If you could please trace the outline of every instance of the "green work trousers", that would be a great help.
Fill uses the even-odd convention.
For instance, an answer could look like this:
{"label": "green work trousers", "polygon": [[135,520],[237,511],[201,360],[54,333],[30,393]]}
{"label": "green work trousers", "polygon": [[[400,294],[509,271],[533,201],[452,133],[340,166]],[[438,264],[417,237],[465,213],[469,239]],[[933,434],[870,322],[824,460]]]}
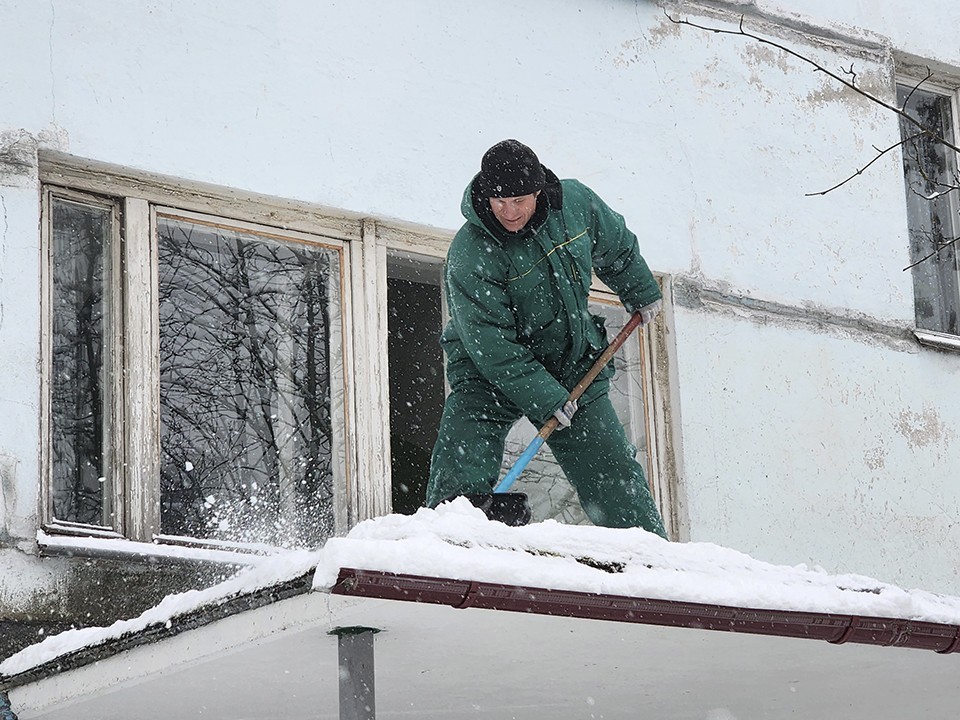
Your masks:
{"label": "green work trousers", "polygon": [[[575,490],[586,515],[595,525],[607,527],[640,527],[666,538],[662,520],[647,484],[642,466],[635,460],[635,448],[628,440],[606,391],[579,408],[570,427],[554,430],[547,442],[565,475]],[[521,416],[521,411],[490,383],[482,381],[462,384],[447,397],[432,460],[426,498],[426,506],[433,507],[452,496],[471,493],[489,493],[497,483],[507,434]]]}

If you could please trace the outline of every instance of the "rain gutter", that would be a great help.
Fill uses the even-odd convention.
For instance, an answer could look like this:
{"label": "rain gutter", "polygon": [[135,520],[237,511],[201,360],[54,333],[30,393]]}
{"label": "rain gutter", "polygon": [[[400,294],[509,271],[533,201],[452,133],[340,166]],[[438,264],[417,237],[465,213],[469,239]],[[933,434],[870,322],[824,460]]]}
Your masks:
{"label": "rain gutter", "polygon": [[609,595],[355,569],[342,568],[331,593],[343,595],[439,604],[460,608],[481,608],[579,618],[823,640],[834,644],[853,643],[932,650],[942,655],[960,651],[960,625],[902,619],[726,606],[692,602]]}

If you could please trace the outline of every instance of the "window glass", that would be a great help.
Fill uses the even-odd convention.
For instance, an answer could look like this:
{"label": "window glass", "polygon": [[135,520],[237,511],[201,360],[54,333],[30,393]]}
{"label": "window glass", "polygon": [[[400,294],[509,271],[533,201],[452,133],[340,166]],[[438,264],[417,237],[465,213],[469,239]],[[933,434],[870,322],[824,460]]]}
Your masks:
{"label": "window glass", "polygon": [[161,531],[165,534],[292,547],[318,545],[334,531],[334,481],[342,455],[336,418],[332,364],[339,362],[340,299],[339,294],[340,261],[338,251],[315,245],[286,243],[258,235],[162,216],[158,218],[161,456]]}
{"label": "window glass", "polygon": [[[611,381],[609,395],[611,401],[623,425],[627,436],[637,449],[637,460],[643,465],[649,483],[650,473],[644,404],[645,398],[643,385],[644,379],[642,334],[644,330],[638,328],[619,349],[612,360],[616,371]],[[605,319],[608,339],[613,340],[631,318],[620,304],[594,301],[590,303],[591,312]]]}
{"label": "window glass", "polygon": [[[956,239],[958,235],[956,191],[948,191],[957,186],[956,154],[904,119],[900,119],[901,134],[904,139],[903,156],[911,258],[914,284],[916,323],[919,328],[960,335],[960,280],[958,273]],[[898,88],[898,100],[912,117],[947,141],[953,143],[953,110],[950,96],[901,84]]]}
{"label": "window glass", "polygon": [[[649,483],[650,479],[645,423],[643,381],[643,366],[641,330],[637,330],[620,348],[613,359],[616,372],[610,382],[609,397],[623,425],[627,436],[637,449],[636,459],[643,465]],[[528,495],[535,519],[552,518],[568,524],[590,524],[580,505],[575,491],[566,479],[548,446],[544,445],[526,467],[513,488]],[[501,468],[500,479],[507,473],[540,429],[524,418],[511,429],[507,437],[504,460]],[[630,318],[619,303],[590,300],[590,312],[605,319],[608,339],[612,340]]]}
{"label": "window glass", "polygon": [[107,412],[105,373],[108,363],[105,353],[106,305],[104,301],[105,279],[105,259],[113,227],[113,213],[110,209],[52,197],[50,205],[51,218],[52,370],[50,384],[52,447],[51,461],[53,517],[58,520],[94,525],[110,525],[110,493],[105,459]]}

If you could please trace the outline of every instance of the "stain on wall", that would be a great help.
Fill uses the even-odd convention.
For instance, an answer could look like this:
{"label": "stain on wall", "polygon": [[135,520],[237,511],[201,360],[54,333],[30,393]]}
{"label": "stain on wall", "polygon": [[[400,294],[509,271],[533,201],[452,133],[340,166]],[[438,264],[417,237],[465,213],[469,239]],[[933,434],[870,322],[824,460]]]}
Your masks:
{"label": "stain on wall", "polygon": [[0,542],[5,545],[9,543],[5,542],[14,534],[8,520],[16,516],[17,505],[17,470],[18,460],[9,456],[0,456]]}
{"label": "stain on wall", "polygon": [[23,187],[28,183],[35,183],[37,160],[37,141],[34,136],[22,129],[0,131],[0,186]]}
{"label": "stain on wall", "polygon": [[906,440],[909,447],[913,450],[925,449],[938,447],[945,451],[950,444],[956,439],[957,433],[950,427],[945,425],[936,408],[926,405],[922,411],[903,410],[894,415],[896,429]]}

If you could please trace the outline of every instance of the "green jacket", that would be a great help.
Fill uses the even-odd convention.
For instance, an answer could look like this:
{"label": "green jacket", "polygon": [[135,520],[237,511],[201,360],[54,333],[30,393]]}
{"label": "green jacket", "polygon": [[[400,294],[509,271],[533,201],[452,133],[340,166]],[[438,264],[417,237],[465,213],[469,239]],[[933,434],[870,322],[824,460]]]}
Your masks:
{"label": "green jacket", "polygon": [[[592,190],[574,179],[559,180],[548,170],[548,188],[539,196],[538,203],[547,203],[546,217],[533,216],[542,222],[531,231],[507,238],[493,234],[477,213],[471,183],[465,190],[461,207],[466,222],[454,237],[447,255],[445,286],[450,319],[440,340],[447,357],[447,375],[452,388],[484,378],[498,388],[533,421],[541,423],[565,402],[570,392],[608,343],[602,318],[590,314],[587,306],[592,271],[617,294],[630,312],[661,298],[661,292],[641,254],[636,236],[626,227],[623,217],[607,206]],[[584,395],[584,403],[606,391],[613,371],[611,364]]]}

